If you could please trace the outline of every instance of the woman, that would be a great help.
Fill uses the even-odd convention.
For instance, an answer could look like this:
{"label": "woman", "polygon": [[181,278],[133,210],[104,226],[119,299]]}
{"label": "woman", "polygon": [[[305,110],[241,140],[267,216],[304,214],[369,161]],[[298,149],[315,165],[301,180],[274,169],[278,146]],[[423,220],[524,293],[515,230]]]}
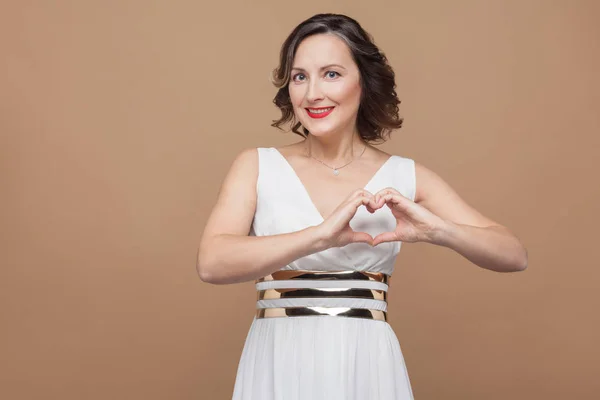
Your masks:
{"label": "woman", "polygon": [[393,71],[372,40],[356,21],[344,15],[318,14],[298,25],[283,44],[279,66],[274,72],[274,83],[280,88],[274,101],[283,114],[273,127],[292,121],[293,131],[303,137],[302,141],[277,149],[273,147],[244,150],[237,156],[222,186],[216,204],[208,220],[199,248],[197,269],[203,281],[221,285],[255,280],[258,293],[257,313],[251,325],[239,363],[233,396],[234,400],[383,399],[413,399],[413,395],[399,343],[386,318],[389,281],[402,242],[425,242],[451,248],[482,268],[503,272],[525,270],[528,254],[517,238],[505,227],[478,212],[463,201],[437,174],[411,159],[378,150],[370,144],[382,140],[392,129],[401,127]]}

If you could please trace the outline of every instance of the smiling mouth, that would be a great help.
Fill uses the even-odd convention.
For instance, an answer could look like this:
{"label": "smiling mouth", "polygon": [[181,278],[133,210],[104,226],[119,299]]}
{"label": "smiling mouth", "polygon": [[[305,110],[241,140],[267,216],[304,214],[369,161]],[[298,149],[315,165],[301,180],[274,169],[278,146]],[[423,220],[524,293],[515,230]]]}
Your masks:
{"label": "smiling mouth", "polygon": [[311,108],[306,108],[306,110],[309,116],[313,118],[322,118],[328,115],[332,112],[335,107],[333,106],[331,107]]}

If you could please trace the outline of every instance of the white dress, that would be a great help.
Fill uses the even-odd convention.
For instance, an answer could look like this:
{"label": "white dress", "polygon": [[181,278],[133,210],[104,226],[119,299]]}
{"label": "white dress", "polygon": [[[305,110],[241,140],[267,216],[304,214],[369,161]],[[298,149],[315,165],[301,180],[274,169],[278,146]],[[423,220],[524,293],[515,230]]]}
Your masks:
{"label": "white dress", "polygon": [[[254,318],[248,333],[238,366],[232,400],[406,400],[414,398],[398,338],[387,321],[331,315],[311,315],[277,318]],[[258,148],[259,160],[259,171],[257,183],[257,206],[250,235],[263,236],[293,232],[321,223],[323,219],[293,168],[278,150],[272,148]],[[341,248],[332,248],[300,258],[280,270],[340,271],[347,270],[381,272],[391,276],[396,258],[401,248],[401,242],[389,242],[373,247],[363,243],[353,243]],[[416,186],[414,160],[393,154],[373,176],[364,188],[374,193],[386,187],[393,187],[410,200],[414,200]],[[354,298],[301,298],[295,299],[257,300],[257,308],[296,306],[365,308],[387,311],[387,301]],[[371,215],[364,207],[360,207],[349,225],[356,231],[364,231],[374,235],[395,229],[395,219],[386,206]],[[256,283],[258,289],[263,289],[268,282]]]}

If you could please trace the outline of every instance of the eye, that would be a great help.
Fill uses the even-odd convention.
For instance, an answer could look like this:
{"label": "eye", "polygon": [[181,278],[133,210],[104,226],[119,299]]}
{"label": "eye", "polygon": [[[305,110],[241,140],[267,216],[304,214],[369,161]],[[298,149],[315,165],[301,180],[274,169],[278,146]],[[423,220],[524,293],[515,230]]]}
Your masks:
{"label": "eye", "polygon": [[[340,74],[338,72],[334,71],[327,71],[326,75],[328,76],[326,77],[332,78],[332,79],[336,77],[336,76],[340,76]],[[330,74],[334,74],[333,76]]]}
{"label": "eye", "polygon": [[300,76],[304,77],[304,74],[302,73],[298,73],[292,76],[292,80],[297,81],[296,78]]}

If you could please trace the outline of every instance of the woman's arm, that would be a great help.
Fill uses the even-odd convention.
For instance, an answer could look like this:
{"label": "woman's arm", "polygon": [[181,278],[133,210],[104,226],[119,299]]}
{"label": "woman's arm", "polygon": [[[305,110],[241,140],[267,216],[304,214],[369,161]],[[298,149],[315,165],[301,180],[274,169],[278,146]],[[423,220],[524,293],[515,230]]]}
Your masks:
{"label": "woman's arm", "polygon": [[528,258],[527,251],[518,238],[507,228],[484,216],[469,205],[439,176],[419,163],[415,162],[417,189],[414,202],[424,207],[442,219],[444,223],[436,229],[430,237],[429,243],[444,246],[452,249],[480,267],[499,272],[510,272],[521,271],[527,268]]}
{"label": "woman's arm", "polygon": [[269,274],[299,258],[326,249],[326,244],[315,226],[291,233],[258,237],[249,235],[256,208],[256,185],[258,174],[258,159],[257,148],[243,150],[235,159],[219,191],[218,198],[205,227],[198,250],[196,269],[202,281],[215,284],[231,284],[254,280]]}

